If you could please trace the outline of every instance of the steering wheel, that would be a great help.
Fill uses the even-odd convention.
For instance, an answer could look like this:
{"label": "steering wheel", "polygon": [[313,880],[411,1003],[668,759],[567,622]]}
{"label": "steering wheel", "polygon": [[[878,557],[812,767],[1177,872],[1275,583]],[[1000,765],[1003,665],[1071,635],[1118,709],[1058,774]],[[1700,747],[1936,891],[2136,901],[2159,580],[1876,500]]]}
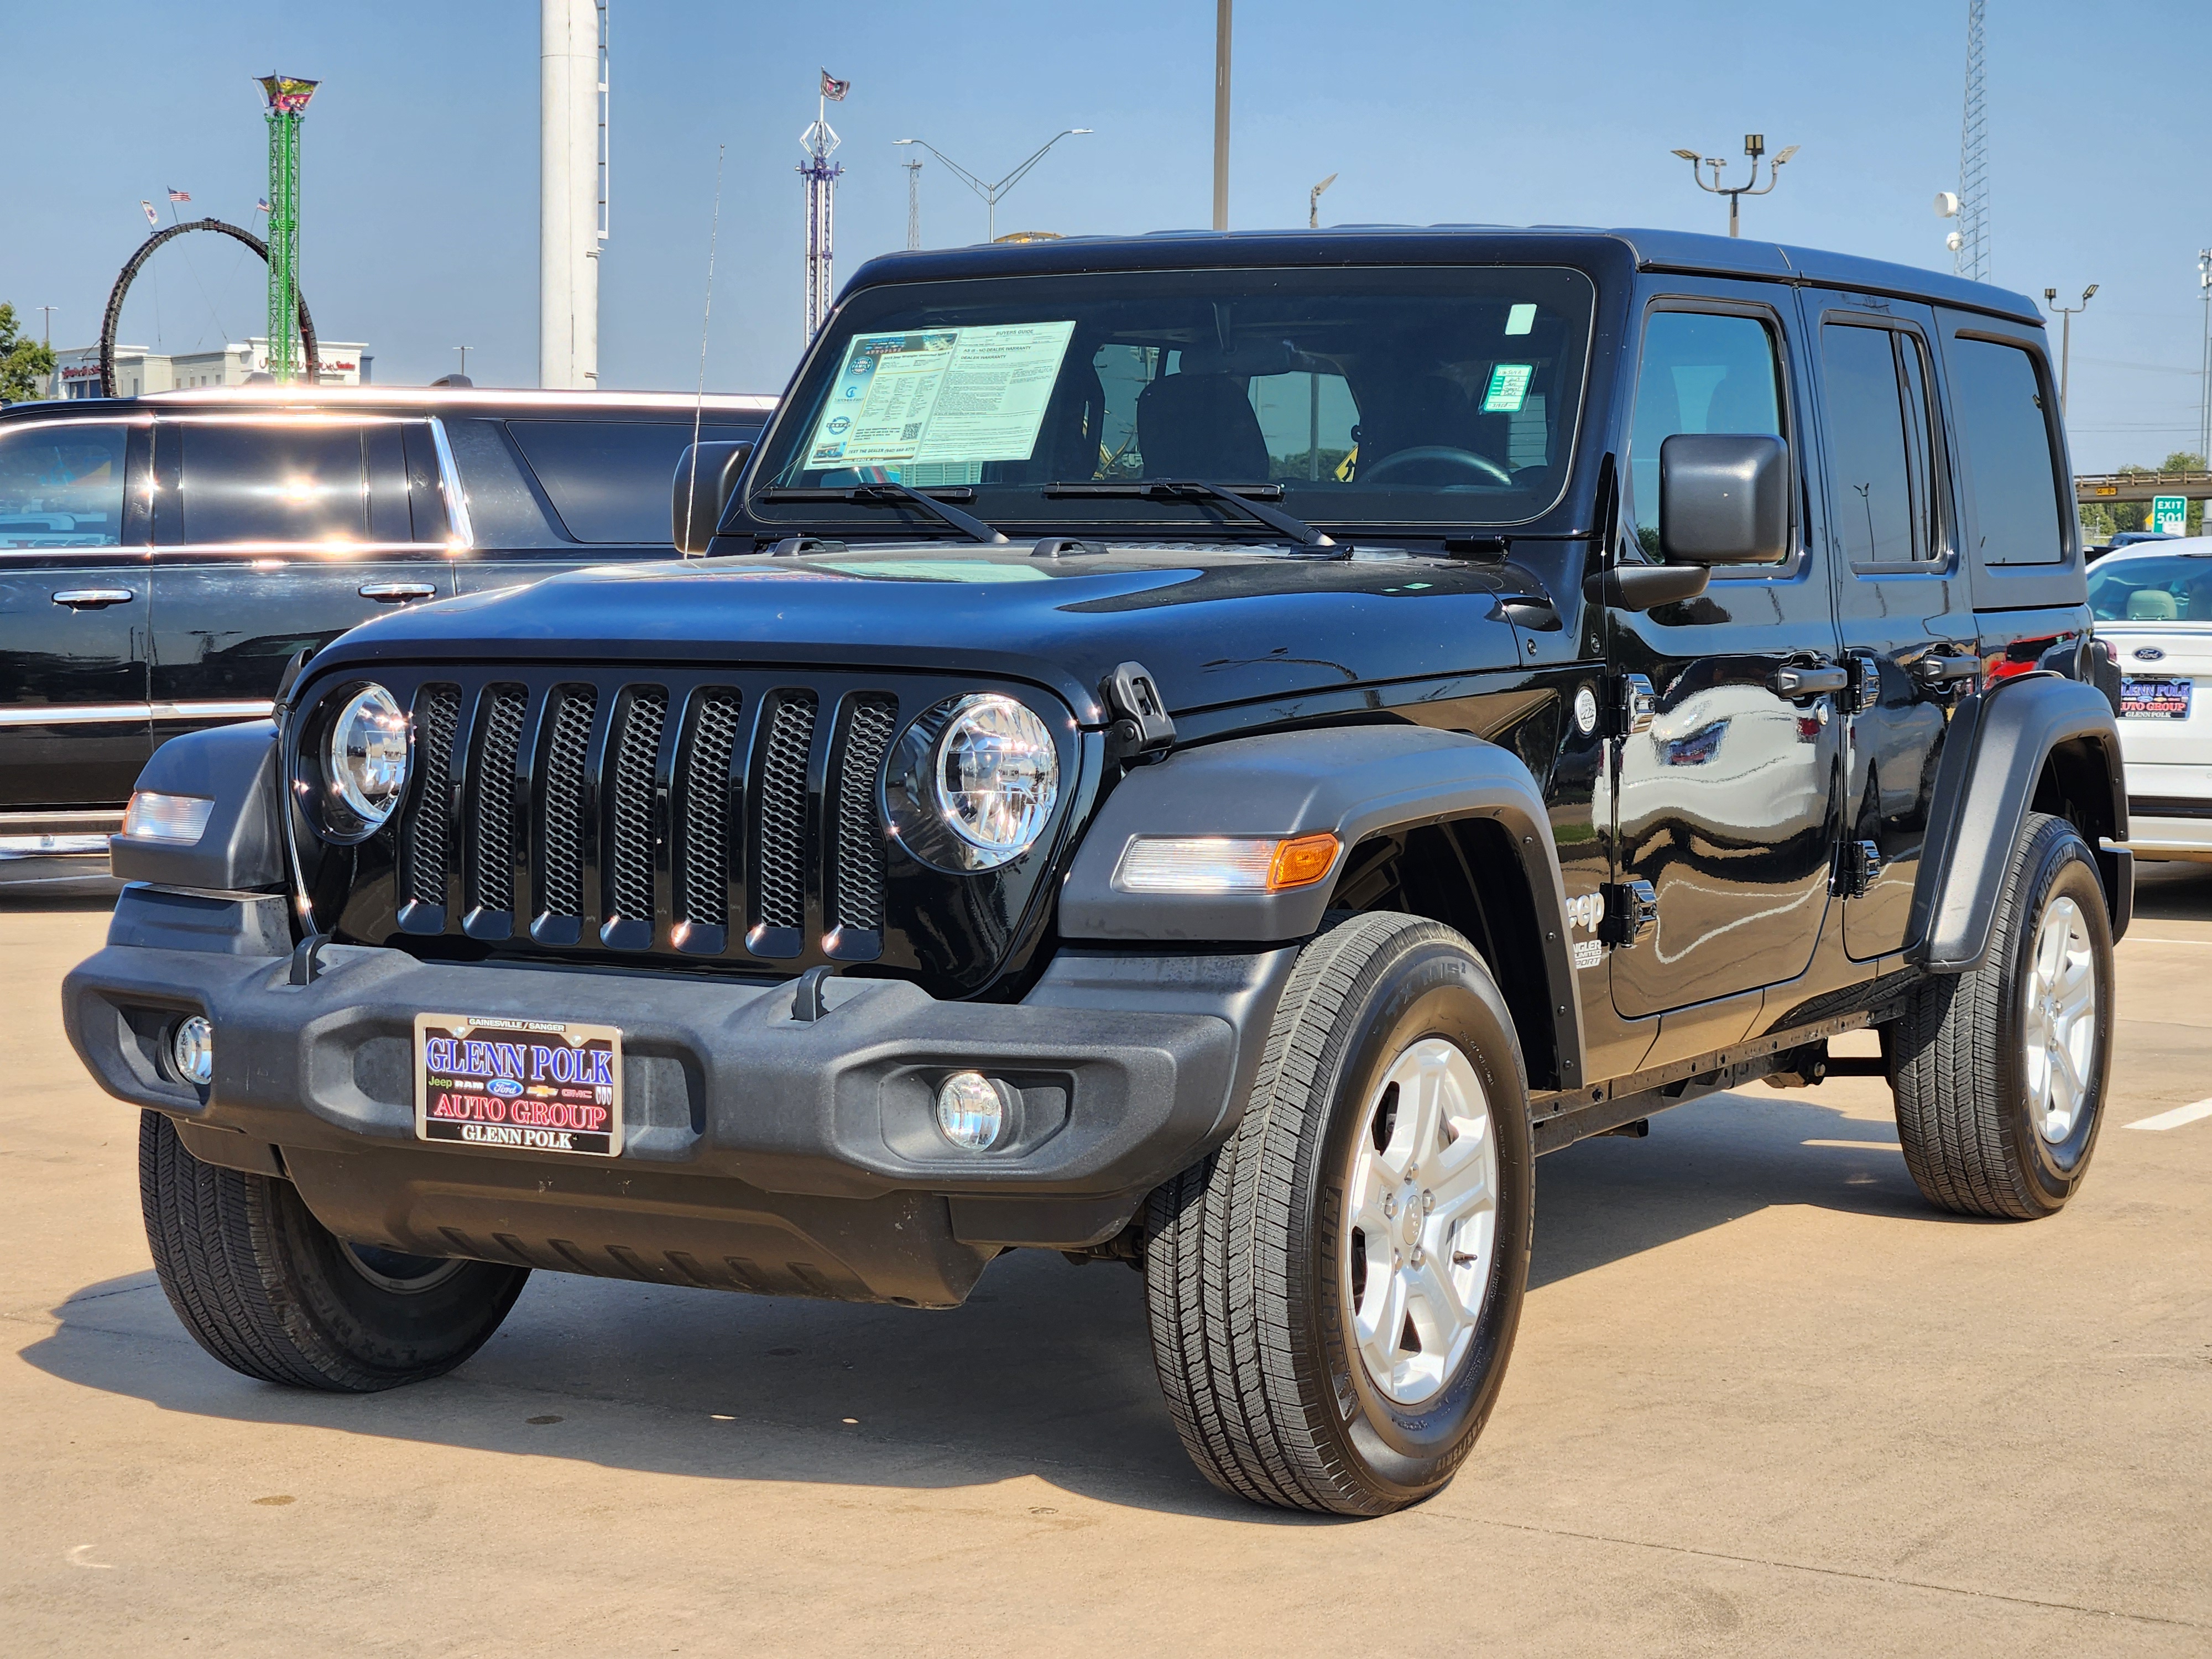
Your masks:
{"label": "steering wheel", "polygon": [[1513,488],[1514,477],[1504,468],[1490,459],[1467,450],[1451,446],[1433,445],[1415,447],[1395,452],[1370,466],[1360,465],[1355,476],[1355,483],[1364,483],[1385,481],[1395,471],[1408,470],[1424,463],[1441,463],[1452,471],[1474,474],[1485,480]]}

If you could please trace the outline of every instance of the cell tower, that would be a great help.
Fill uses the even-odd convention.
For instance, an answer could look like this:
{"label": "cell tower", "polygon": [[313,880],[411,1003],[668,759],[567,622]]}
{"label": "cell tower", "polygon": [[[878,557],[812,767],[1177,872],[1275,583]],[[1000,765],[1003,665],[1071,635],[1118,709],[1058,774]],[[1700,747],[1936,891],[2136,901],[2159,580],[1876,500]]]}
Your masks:
{"label": "cell tower", "polygon": [[306,109],[319,82],[272,74],[258,79],[264,92],[269,136],[269,221],[267,229],[267,370],[280,385],[295,380],[305,360],[299,325],[299,222],[301,196],[300,131]]}
{"label": "cell tower", "polygon": [[850,82],[834,79],[824,69],[821,75],[817,119],[801,134],[801,145],[808,159],[798,167],[805,189],[806,226],[804,338],[810,343],[826,318],[834,297],[832,237],[835,185],[843,169],[830,159],[841,141],[826,119],[826,102],[844,100]]}
{"label": "cell tower", "polygon": [[1954,272],[1973,281],[1989,280],[1990,246],[1984,81],[1984,0],[1967,0],[1967,50],[1960,172],[1958,240],[1954,248]]}
{"label": "cell tower", "polygon": [[908,173],[907,234],[906,247],[909,250],[918,250],[921,246],[918,186],[919,176],[924,164],[917,159],[905,161],[902,165]]}

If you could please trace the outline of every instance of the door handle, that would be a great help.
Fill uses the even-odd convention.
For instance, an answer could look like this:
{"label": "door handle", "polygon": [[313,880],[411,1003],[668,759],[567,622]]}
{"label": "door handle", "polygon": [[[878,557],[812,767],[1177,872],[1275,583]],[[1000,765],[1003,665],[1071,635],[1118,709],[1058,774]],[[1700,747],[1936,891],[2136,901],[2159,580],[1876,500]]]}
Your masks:
{"label": "door handle", "polygon": [[100,610],[112,605],[131,601],[135,596],[131,589],[125,588],[89,588],[58,591],[52,595],[52,603],[75,610]]}
{"label": "door handle", "polygon": [[1844,691],[1850,684],[1850,671],[1838,665],[1787,665],[1777,671],[1771,683],[1776,692],[1786,699],[1797,700]]}
{"label": "door handle", "polygon": [[360,596],[381,603],[403,603],[413,599],[435,597],[436,589],[434,584],[423,582],[398,582],[365,583],[356,589]]}
{"label": "door handle", "polygon": [[1971,655],[1929,655],[1919,658],[1913,665],[1914,676],[1925,686],[1939,686],[1977,678],[1980,665],[1979,658]]}

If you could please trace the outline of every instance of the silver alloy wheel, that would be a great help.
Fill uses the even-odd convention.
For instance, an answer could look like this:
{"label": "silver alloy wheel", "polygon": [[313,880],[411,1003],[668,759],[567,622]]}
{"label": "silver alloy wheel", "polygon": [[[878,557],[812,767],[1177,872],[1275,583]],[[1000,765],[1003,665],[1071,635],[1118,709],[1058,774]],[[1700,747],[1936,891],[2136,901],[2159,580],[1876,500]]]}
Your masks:
{"label": "silver alloy wheel", "polygon": [[419,1294],[443,1284],[471,1265],[465,1258],[425,1258],[374,1246],[340,1241],[341,1254],[356,1273],[378,1288],[398,1294]]}
{"label": "silver alloy wheel", "polygon": [[1396,1405],[1417,1407],[1440,1393],[1466,1354],[1480,1317],[1495,1248],[1498,1202],[1498,1154],[1486,1091],[1465,1054],[1449,1041],[1429,1036],[1413,1043],[1398,1055],[1364,1106],[1346,1188],[1348,1218],[1340,1249],[1341,1276],[1355,1343],[1372,1383]]}
{"label": "silver alloy wheel", "polygon": [[2061,1144],[2071,1134],[2084,1107],[2094,1058],[2098,1020],[2096,967],[2089,931],[2081,908],[2071,897],[2059,896],[2050,904],[2039,922],[2027,985],[2023,1039],[2030,1111],[2039,1134],[2047,1144]]}

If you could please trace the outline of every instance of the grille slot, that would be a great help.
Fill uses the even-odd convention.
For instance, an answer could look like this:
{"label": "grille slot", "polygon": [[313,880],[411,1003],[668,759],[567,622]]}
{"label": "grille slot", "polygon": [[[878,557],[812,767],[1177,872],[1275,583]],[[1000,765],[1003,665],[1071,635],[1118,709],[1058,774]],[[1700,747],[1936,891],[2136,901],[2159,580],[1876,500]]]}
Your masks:
{"label": "grille slot", "polygon": [[817,707],[812,692],[781,693],[763,740],[755,868],[759,921],[764,928],[799,931],[805,925],[806,777]]}
{"label": "grille slot", "polygon": [[897,701],[889,696],[868,695],[855,699],[848,705],[834,817],[835,913],[840,929],[857,929],[879,935],[883,927],[885,856],[881,821],[876,805],[876,782],[896,727]]}
{"label": "grille slot", "polygon": [[583,907],[583,793],[587,744],[597,704],[597,692],[586,685],[559,688],[547,745],[539,831],[542,856],[542,909],[547,915],[580,917]]}
{"label": "grille slot", "polygon": [[730,856],[728,781],[738,732],[742,700],[735,690],[715,689],[702,692],[695,702],[690,750],[683,777],[684,826],[682,867],[677,896],[680,920],[700,927],[726,928],[728,920],[727,885]]}
{"label": "grille slot", "polygon": [[653,872],[656,840],[653,806],[655,765],[668,708],[668,693],[660,687],[639,687],[630,693],[617,754],[612,789],[612,854],[608,872],[612,909],[620,918],[644,920],[649,930],[653,914]]}
{"label": "grille slot", "polygon": [[518,685],[497,685],[488,690],[481,707],[481,728],[475,771],[477,800],[468,842],[472,908],[483,911],[512,914],[514,907],[514,871],[516,818],[515,770],[528,704],[526,689]]}
{"label": "grille slot", "polygon": [[453,685],[430,685],[421,690],[416,708],[416,744],[421,774],[418,804],[409,823],[404,891],[412,902],[442,910],[447,898],[449,804],[447,799],[453,746],[459,720],[459,690]]}

